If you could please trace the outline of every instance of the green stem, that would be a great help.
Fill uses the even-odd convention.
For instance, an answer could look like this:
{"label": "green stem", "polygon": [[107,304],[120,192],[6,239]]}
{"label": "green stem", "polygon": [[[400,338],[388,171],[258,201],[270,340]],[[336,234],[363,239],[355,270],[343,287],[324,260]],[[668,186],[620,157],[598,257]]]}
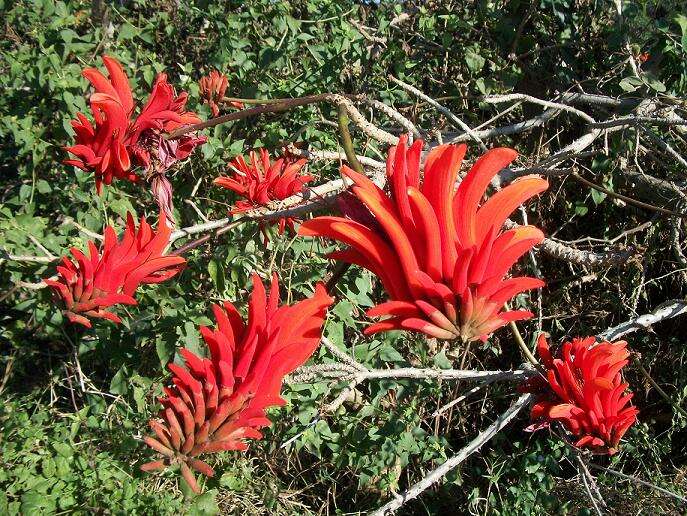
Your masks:
{"label": "green stem", "polygon": [[338,110],[338,122],[342,145],[344,149],[348,162],[355,171],[361,174],[364,174],[364,169],[356,156],[348,126],[349,119],[345,108],[343,105],[339,105]]}
{"label": "green stem", "polygon": [[522,336],[517,326],[513,320],[509,324],[512,331],[515,339],[518,345],[525,356],[530,363],[536,367],[539,367],[539,363],[532,353],[529,349]]}

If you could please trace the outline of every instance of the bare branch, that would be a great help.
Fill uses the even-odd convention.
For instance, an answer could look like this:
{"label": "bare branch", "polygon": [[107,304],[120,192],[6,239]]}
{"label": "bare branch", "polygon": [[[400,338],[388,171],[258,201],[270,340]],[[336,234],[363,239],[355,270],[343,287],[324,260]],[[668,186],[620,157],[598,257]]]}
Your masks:
{"label": "bare branch", "polygon": [[611,341],[618,339],[630,333],[632,333],[640,329],[648,329],[652,325],[664,320],[676,317],[687,313],[687,301],[679,300],[673,300],[662,304],[649,314],[645,314],[608,329],[598,335],[599,338]]}
{"label": "bare branch", "polygon": [[390,80],[395,83],[408,92],[423,100],[431,105],[446,116],[452,123],[456,125],[468,134],[474,141],[478,142],[483,150],[487,150],[486,146],[480,137],[464,122],[454,114],[450,110],[416,88],[398,79],[393,76],[389,76]]}
{"label": "bare branch", "polygon": [[343,107],[347,112],[352,122],[362,130],[365,134],[378,141],[392,145],[396,145],[399,138],[381,129],[369,122],[345,96],[337,94],[328,95],[328,100],[330,100],[338,105]]}
{"label": "bare branch", "polygon": [[5,259],[16,262],[23,263],[42,263],[44,264],[51,263],[59,259],[58,257],[39,256],[17,255],[13,255],[8,253],[5,255]]}
{"label": "bare branch", "polygon": [[[560,112],[558,109],[547,109],[539,115],[527,120],[509,125],[491,129],[473,130],[472,134],[483,140],[499,136],[504,136],[522,133],[541,126]],[[448,138],[448,143],[458,143],[473,139],[472,135],[464,131],[464,132],[457,134],[444,135]]]}
{"label": "bare branch", "polygon": [[661,117],[641,116],[632,115],[606,121],[596,122],[590,125],[590,127],[600,128],[623,127],[627,127],[637,125],[641,123],[651,125],[670,125],[683,126],[687,125],[687,120],[674,117]]}
{"label": "bare branch", "polygon": [[431,379],[454,380],[477,381],[485,383],[492,383],[498,381],[519,381],[533,376],[536,372],[530,369],[524,369],[484,371],[452,369],[412,368],[378,369],[368,369],[359,363],[351,364],[348,355],[345,363],[331,364],[323,364],[329,367],[322,368],[318,365],[300,367],[291,379],[290,383],[299,383],[306,375],[309,379],[314,375],[326,372],[327,379],[353,380],[355,378],[359,379],[359,383],[363,381],[386,379],[405,379],[426,380]]}
{"label": "bare branch", "polygon": [[559,111],[565,111],[576,115],[591,124],[596,123],[595,119],[586,113],[580,110],[565,104],[540,99],[529,95],[516,93],[513,94],[489,96],[484,98],[484,102],[495,104],[517,101],[523,101],[536,104]]}
{"label": "bare branch", "polygon": [[679,500],[684,503],[687,503],[687,498],[684,497],[660,487],[630,475],[592,463],[590,463],[590,467],[624,479],[630,480],[637,483],[658,491],[666,495]]}
{"label": "bare branch", "polygon": [[337,347],[331,340],[324,336],[323,335],[321,340],[326,349],[330,351],[334,356],[346,364],[347,364],[360,371],[364,371],[366,368],[352,357]]}
{"label": "bare branch", "polygon": [[63,222],[63,224],[69,224],[77,228],[78,230],[94,240],[102,241],[105,238],[100,234],[96,233],[88,229],[77,222],[71,217],[66,217]]}
{"label": "bare branch", "polygon": [[375,99],[364,98],[362,101],[384,113],[392,119],[396,121],[416,138],[421,138],[421,133],[413,123],[392,107]]}
{"label": "bare branch", "polygon": [[348,184],[342,177],[318,186],[304,189],[303,191],[276,203],[266,208],[259,208],[243,213],[238,217],[228,217],[179,229],[173,232],[170,238],[170,244],[180,238],[191,235],[215,230],[226,226],[234,222],[249,220],[265,220],[303,214],[313,210],[318,206],[329,201],[339,193],[347,188]]}
{"label": "bare branch", "polygon": [[[548,238],[545,238],[538,247],[539,250],[555,258],[580,265],[602,267],[621,264],[626,262],[635,252],[631,249],[621,253],[617,252],[610,252],[600,253],[576,249]],[[503,225],[508,229],[516,228],[518,224],[509,219]]]}
{"label": "bare branch", "polygon": [[[287,148],[290,154],[297,156],[306,158],[314,161],[323,160],[343,162],[346,158],[345,154],[341,151],[324,151],[307,149],[300,149],[294,146],[288,146]],[[380,170],[385,169],[385,163],[373,159],[365,156],[357,155],[358,161],[366,167]]]}

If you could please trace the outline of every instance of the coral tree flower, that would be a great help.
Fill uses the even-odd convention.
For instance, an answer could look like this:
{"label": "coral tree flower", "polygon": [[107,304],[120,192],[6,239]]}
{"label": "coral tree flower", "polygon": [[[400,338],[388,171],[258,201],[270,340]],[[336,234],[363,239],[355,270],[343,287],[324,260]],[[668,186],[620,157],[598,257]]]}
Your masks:
{"label": "coral tree flower", "polygon": [[317,285],[313,296],[290,306],[279,306],[279,290],[275,274],[268,295],[259,276],[253,275],[253,291],[248,302],[248,317],[245,323],[234,305],[227,301],[222,306],[212,305],[217,325],[215,329],[199,328],[209,350],[208,358],[202,358],[187,349],[180,350],[186,366],[169,363],[173,384],[166,388],[159,419],[149,421],[155,436],[145,437],[145,442],[165,457],[140,466],[143,471],[159,470],[178,463],[184,478],[195,493],[200,491],[191,469],[208,476],[214,476],[214,471],[207,463],[199,459],[199,455],[229,450],[246,450],[248,439],[262,439],[261,428],[271,424],[264,411],[269,407],[285,405],[280,393],[283,378],[306,361],[318,346],[327,309],[333,301],[321,283]]}
{"label": "coral tree flower", "polygon": [[[244,198],[236,203],[232,213],[239,213],[262,207],[268,206],[271,202],[282,200],[302,191],[304,185],[315,179],[310,175],[299,175],[307,159],[296,160],[288,156],[281,157],[272,163],[267,151],[261,147],[259,157],[254,150],[250,152],[250,163],[246,162],[243,156],[238,157],[230,162],[229,169],[235,171],[231,177],[222,176],[215,179],[214,184],[233,191]],[[278,219],[279,233],[283,233],[285,226],[293,230],[294,219],[288,217]]]}
{"label": "coral tree flower", "polygon": [[103,62],[110,77],[106,77],[96,68],[86,68],[82,73],[96,91],[89,97],[94,123],[81,113],[77,113],[77,120],[71,121],[77,137],[75,145],[64,148],[75,157],[63,162],[94,173],[97,192],[101,193],[103,184],[110,185],[114,178],[135,181],[139,178],[131,169],[136,164],[146,167],[148,173],[162,173],[176,161],[186,159],[194,147],[205,142],[205,138],[187,135],[173,141],[166,141],[163,136],[183,126],[197,123],[201,121],[194,113],[185,111],[187,93],[176,95],[165,74],[158,75],[149,99],[138,117],[134,117],[135,105],[128,79],[120,63],[111,57],[103,56]]}
{"label": "coral tree flower", "polygon": [[[204,103],[208,104],[214,117],[218,116],[220,111],[219,104],[222,100],[226,92],[228,85],[228,77],[216,70],[212,70],[209,75],[201,78],[199,82],[200,96]],[[231,101],[230,105],[242,110],[244,106],[242,102]]]}
{"label": "coral tree flower", "polygon": [[157,232],[142,218],[138,229],[131,214],[127,214],[127,225],[122,238],[118,240],[114,230],[110,225],[105,228],[102,249],[98,249],[93,241],[88,241],[89,255],[87,256],[75,247],[71,249],[72,259],[66,256],[62,260],[62,265],[57,267],[59,280],[45,279],[44,282],[53,289],[66,305],[64,313],[71,322],[78,323],[90,328],[91,324],[89,317],[107,319],[117,323],[122,322],[119,317],[106,309],[118,304],[135,305],[134,293],[141,284],[159,283],[179,274],[185,263],[185,259],[179,256],[165,256],[164,251],[168,244],[171,232],[165,221],[164,214],[160,213]]}
{"label": "coral tree flower", "polygon": [[153,167],[156,172],[162,172],[170,167],[174,162],[185,159],[196,146],[205,142],[207,138],[186,135],[174,140],[165,140],[164,136],[181,127],[195,124],[201,121],[197,114],[184,110],[189,95],[184,91],[177,96],[172,86],[168,83],[166,74],[161,73],[157,77],[148,101],[135,121],[130,126],[130,145],[134,147],[134,152],[140,163],[147,168]]}
{"label": "coral tree flower", "polygon": [[625,392],[629,384],[622,382],[621,370],[628,362],[629,354],[626,341],[597,343],[595,337],[577,338],[563,344],[560,358],[553,358],[546,337],[541,334],[536,349],[546,370],[546,376],[533,377],[523,384],[520,390],[540,395],[531,410],[531,419],[536,423],[547,424],[551,421],[560,421],[571,434],[579,438],[575,443],[577,447],[590,449],[597,454],[613,454],[617,452],[620,440],[637,418],[638,409],[629,405],[633,395]]}
{"label": "coral tree flower", "polygon": [[313,218],[299,227],[300,235],[325,237],[348,244],[348,249],[331,253],[329,257],[365,267],[379,277],[390,300],[368,310],[367,315],[389,317],[366,328],[366,334],[398,329],[420,332],[439,339],[486,340],[491,333],[508,322],[531,317],[531,312],[521,310],[503,311],[504,304],[518,293],[543,286],[542,280],[526,277],[506,278],[508,271],[521,256],[543,239],[542,231],[529,225],[502,232],[502,226],[510,213],[526,200],[546,189],[549,183],[537,176],[522,177],[481,203],[487,187],[494,176],[516,158],[516,151],[505,148],[492,149],[478,159],[455,191],[454,187],[466,146],[442,145],[431,150],[425,158],[422,181],[420,171],[422,141],[417,140],[408,149],[404,135],[397,146],[390,149],[387,166],[390,194],[386,193],[364,176],[344,166],[341,172],[355,183],[352,189],[355,205],[344,208],[347,218],[330,216]]}
{"label": "coral tree flower", "polygon": [[95,68],[86,68],[82,74],[93,86],[96,92],[89,97],[95,125],[91,123],[85,115],[77,112],[77,119],[71,122],[76,134],[75,145],[64,148],[76,158],[68,159],[63,163],[75,166],[86,171],[90,170],[94,172],[98,194],[102,192],[102,183],[109,185],[114,178],[136,181],[137,177],[131,170],[131,158],[127,148],[130,119],[134,109],[134,103],[127,77],[120,63],[111,57],[103,56],[103,62],[108,71],[109,79]]}

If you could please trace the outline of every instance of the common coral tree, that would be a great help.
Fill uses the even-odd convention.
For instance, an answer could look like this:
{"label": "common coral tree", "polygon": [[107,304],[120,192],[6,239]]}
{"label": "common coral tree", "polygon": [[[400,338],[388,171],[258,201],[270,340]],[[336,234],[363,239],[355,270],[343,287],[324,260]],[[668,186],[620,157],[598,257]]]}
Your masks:
{"label": "common coral tree", "polygon": [[[413,465],[413,459],[427,451],[430,440],[418,437],[420,431],[427,431],[429,389],[432,396],[447,386],[446,379],[461,379],[463,381],[519,380],[530,375],[535,383],[537,370],[521,366],[517,349],[508,345],[511,336],[505,331],[493,332],[510,319],[531,314],[539,315],[539,320],[524,323],[525,342],[536,329],[552,326],[556,334],[581,326],[594,326],[593,331],[602,330],[600,319],[621,316],[603,306],[597,308],[598,299],[589,299],[583,293],[578,298],[601,316],[593,322],[574,318],[576,296],[564,298],[569,305],[565,310],[552,311],[553,300],[563,289],[559,286],[569,280],[559,277],[556,268],[548,260],[559,259],[554,252],[563,248],[574,268],[588,258],[617,260],[603,252],[573,253],[565,240],[572,232],[554,231],[553,224],[570,199],[559,195],[577,176],[559,161],[565,156],[557,154],[556,145],[570,134],[570,125],[576,131],[592,123],[588,128],[608,136],[614,133],[602,130],[605,123],[622,124],[628,99],[603,98],[606,106],[615,106],[612,120],[599,123],[599,113],[584,107],[585,94],[569,97],[564,94],[554,100],[563,104],[546,104],[548,110],[530,124],[524,123],[510,127],[517,110],[509,109],[496,115],[502,118],[505,128],[480,127],[473,134],[447,128],[446,123],[462,126],[446,111],[434,119],[424,98],[421,103],[406,106],[403,81],[396,81],[389,91],[359,90],[355,79],[347,91],[367,91],[367,97],[357,95],[317,94],[318,101],[311,98],[273,100],[270,108],[269,99],[246,99],[246,104],[258,106],[244,112],[232,112],[219,121],[216,119],[201,124],[199,117],[179,123],[160,114],[166,112],[182,115],[187,111],[186,107],[178,109],[183,95],[177,96],[170,84],[183,84],[195,91],[192,83],[204,67],[194,62],[183,63],[183,49],[168,65],[171,80],[165,78],[154,81],[154,73],[162,69],[155,63],[154,70],[136,53],[137,66],[126,65],[130,76],[144,77],[155,88],[152,96],[161,107],[154,109],[152,97],[148,103],[140,102],[144,109],[136,109],[134,95],[129,99],[126,90],[128,79],[121,79],[122,68],[106,61],[109,78],[89,72],[96,91],[90,105],[95,106],[92,116],[79,115],[77,130],[86,133],[84,141],[89,142],[91,152],[83,155],[71,154],[87,169],[87,161],[96,170],[107,156],[106,165],[114,164],[110,173],[114,181],[106,196],[93,202],[94,208],[88,212],[98,218],[102,212],[115,232],[129,203],[136,204],[138,192],[123,182],[139,173],[152,181],[152,189],[167,214],[171,213],[172,199],[180,206],[181,220],[198,217],[198,222],[171,232],[167,245],[194,265],[182,277],[167,283],[168,288],[147,289],[145,298],[137,296],[140,302],[145,300],[152,309],[131,311],[131,322],[114,329],[114,326],[97,322],[99,316],[109,317],[110,311],[122,314],[105,305],[113,300],[107,296],[88,297],[91,294],[82,292],[78,280],[60,278],[63,287],[68,289],[63,301],[68,305],[67,316],[82,316],[88,312],[88,302],[101,302],[101,306],[85,316],[97,328],[84,334],[87,336],[83,343],[92,349],[92,341],[98,337],[105,348],[108,343],[112,348],[132,345],[127,340],[135,341],[126,365],[141,359],[141,374],[157,366],[157,358],[165,364],[175,352],[174,343],[194,349],[192,357],[188,349],[182,350],[173,363],[173,380],[162,400],[163,410],[157,423],[167,429],[160,430],[165,438],[155,435],[164,459],[145,468],[179,464],[193,488],[198,488],[195,478],[189,476],[190,470],[206,473],[226,466],[221,459],[208,454],[191,457],[184,450],[203,440],[202,427],[195,428],[195,416],[201,413],[201,402],[188,394],[196,386],[187,375],[195,381],[214,385],[204,378],[192,364],[207,359],[194,343],[193,326],[198,323],[198,314],[204,312],[208,300],[224,299],[230,290],[232,293],[244,290],[246,273],[255,269],[267,277],[268,271],[279,269],[289,298],[301,298],[304,290],[321,277],[326,278],[330,294],[343,300],[334,316],[334,326],[330,330],[330,337],[337,345],[326,347],[316,359],[319,363],[292,372],[292,379],[316,383],[312,395],[318,394],[317,415],[312,417],[311,398],[301,412],[299,407],[296,422],[288,430],[295,440],[289,439],[285,443],[305,444],[308,450],[327,425],[333,426],[356,416],[361,398],[366,405],[360,414],[360,427],[371,431],[356,435],[355,445],[337,448],[349,436],[342,433],[323,446],[330,445],[336,460],[341,462],[354,458],[348,465],[353,471],[361,471],[361,462],[355,462],[355,448],[365,449],[366,441],[380,437],[387,440],[369,453],[373,465],[378,453],[385,453],[400,460],[393,468],[365,474],[381,485],[388,479],[393,484],[401,476],[401,483],[412,480],[451,445],[462,441],[465,420],[493,419],[501,399],[514,390],[504,386],[490,391],[479,414],[469,408],[456,407],[448,416],[435,416],[433,433],[447,440],[424,456],[420,467]],[[576,366],[577,352],[568,364],[575,380],[599,387],[589,399],[573,400],[576,384],[540,354],[546,370],[556,370],[555,382],[548,382],[535,394],[541,403],[548,401],[554,405],[546,407],[545,416],[535,420],[536,425],[544,421],[555,422],[554,428],[562,425],[582,449],[592,449],[595,453],[617,451],[624,441],[636,439],[638,434],[620,427],[635,420],[632,411],[615,427],[609,421],[630,408],[624,392],[611,398],[608,405],[594,406],[595,395],[604,400],[608,390],[602,387],[606,374],[591,368]],[[298,228],[299,219],[306,219],[317,208],[324,216],[335,215],[337,203],[329,202],[337,195],[344,219],[336,222],[342,236],[334,239],[346,245],[358,228],[352,221],[364,226],[388,247],[349,245],[334,252],[334,259],[345,264],[359,264],[374,274],[362,273],[357,267],[347,270],[340,262],[330,270],[318,258],[321,241],[298,239],[275,238],[261,246],[247,237],[252,232],[236,229],[254,219],[260,225],[278,219],[284,228],[291,224]],[[235,191],[238,197],[245,193],[243,211],[238,209],[241,202],[230,206],[226,193],[210,187],[222,161],[250,152],[260,153],[259,163],[267,148],[288,148],[289,164],[309,159],[308,189],[301,185],[299,196],[298,181],[267,181],[269,173],[250,178],[249,163],[244,170],[236,165],[227,173],[245,192]],[[508,149],[497,147],[505,136],[519,127],[545,124],[552,112],[563,136],[538,149],[536,158],[527,145],[515,138],[508,144],[526,153],[520,159],[499,170],[495,164],[492,178],[472,171],[468,165],[461,171],[444,164],[454,162],[463,150],[459,145],[439,146],[440,141],[470,141],[467,154],[469,160],[476,156],[479,139],[492,149],[485,155],[493,158],[479,158],[478,162],[507,162]],[[506,228],[499,223],[501,208],[487,209],[490,205],[505,205],[517,196],[516,184],[522,188],[522,195],[527,196],[537,189],[543,190],[543,178],[528,178],[514,181],[511,178],[527,173],[523,169],[553,176],[548,178],[558,188],[542,195],[543,201],[529,202],[523,198],[520,213],[511,214],[513,221],[528,218],[533,227],[521,230],[509,222]],[[202,81],[200,94],[216,116],[232,99],[226,97],[227,81],[215,72],[208,81]],[[185,157],[195,143],[187,138],[203,138],[199,132],[207,130],[212,142],[202,154],[195,153],[193,162],[175,168],[180,189],[175,194],[165,176],[167,169]],[[312,112],[305,108],[293,120],[284,119],[283,128],[274,115],[249,119],[259,121],[251,127],[241,121],[260,114],[282,111],[291,106],[318,102],[322,120],[302,120]],[[540,278],[552,281],[552,289],[538,292],[539,307],[528,296],[511,297],[509,304],[516,310],[514,312],[502,302],[510,297],[509,291],[497,292],[507,286],[523,288],[523,279],[537,269],[537,278],[529,278],[531,289],[542,285]],[[327,104],[334,104],[338,107],[342,150],[335,145],[332,137],[318,139],[324,132],[314,126],[331,127],[334,113]],[[475,107],[460,115],[474,128],[484,115],[485,105],[496,100],[488,97],[485,103],[473,103],[469,95],[463,105]],[[445,355],[453,359],[456,354],[435,354],[436,349],[444,350],[459,343],[435,342],[433,337],[446,341],[484,341],[460,346],[462,360],[447,366]],[[344,169],[344,177],[336,184],[338,167],[326,161],[341,161],[345,153],[350,164],[360,163],[359,176]],[[402,130],[424,137],[430,147],[429,152],[418,149],[418,143],[408,146],[404,137],[399,143],[397,136]],[[358,332],[362,318],[358,309],[378,305],[367,312],[376,322],[368,328],[370,338],[361,337]],[[353,132],[354,144],[346,141],[341,122],[343,112],[347,114],[357,127]],[[256,97],[268,96],[262,87],[254,89],[245,75],[235,74],[244,92],[255,92]],[[113,380],[112,393],[124,394],[121,379],[127,375],[121,367]],[[280,82],[280,89],[286,96],[308,89],[308,76],[303,85],[291,88]],[[284,79],[271,75],[269,51],[261,54],[261,61],[268,65],[259,71],[277,81]],[[568,124],[567,116],[577,116],[583,109],[597,120],[581,120],[579,124]],[[394,153],[384,182],[375,171],[385,166],[379,161]],[[72,274],[81,274],[84,278],[91,278],[86,267],[82,268],[77,256],[72,262]],[[635,385],[634,392],[643,393],[636,387],[636,368],[625,368],[624,380]],[[226,446],[238,446],[250,437],[250,425]],[[368,415],[367,396],[375,399],[372,404],[385,409],[383,415]],[[120,140],[120,128],[138,127],[130,136],[137,143],[129,145],[125,138]],[[498,194],[496,188],[490,191],[486,183],[498,177],[506,187]],[[324,403],[323,383],[329,383],[335,403]],[[384,260],[366,262],[364,252],[385,253]],[[510,248],[506,242],[516,240],[515,235],[522,234],[522,248]],[[85,231],[95,226],[92,216],[75,221],[86,226]],[[187,399],[174,389],[188,380]],[[71,245],[65,237],[47,246],[57,254],[54,245]],[[545,239],[536,227],[546,228],[557,240]],[[414,439],[418,450],[397,452]],[[392,329],[412,330],[422,335],[409,335],[407,332],[381,334]],[[404,411],[395,425],[377,425],[380,421],[390,421]],[[187,427],[184,415],[194,414],[193,428]],[[611,248],[597,239],[588,248]],[[277,48],[288,47],[291,36],[281,39]],[[501,278],[496,274],[491,285],[489,282],[496,269],[505,268]],[[306,221],[304,232],[322,222]],[[579,218],[568,221],[567,229],[576,228]],[[411,82],[422,84],[417,68]],[[128,122],[119,125],[110,122],[128,116]],[[136,385],[136,401],[141,402],[140,384]],[[196,99],[183,97],[192,110]],[[423,334],[430,338],[427,346],[420,345]],[[480,371],[462,370],[463,366],[474,368],[479,363]],[[263,167],[263,172],[271,171],[273,160]],[[228,132],[219,123],[233,122]],[[188,342],[178,342],[178,334],[186,335]],[[365,383],[382,380],[375,389]],[[363,25],[367,37],[375,31]],[[534,250],[528,262],[522,254]],[[597,174],[606,184],[608,173]],[[532,440],[532,448],[541,446],[541,441]],[[576,204],[577,216],[586,208]],[[174,412],[178,425],[168,413],[169,408]],[[303,399],[297,389],[293,392],[297,400]],[[592,355],[597,344],[587,346]],[[81,401],[77,387],[75,405]],[[260,453],[260,446],[253,446],[253,453]],[[388,103],[381,107],[376,96]],[[370,44],[379,50],[380,40]],[[97,236],[92,236],[94,246],[98,247]],[[560,175],[568,176],[567,182],[560,181]],[[613,150],[604,152],[607,158],[613,155]],[[498,415],[496,421],[511,421]],[[466,59],[474,64],[474,53]],[[401,235],[408,240],[398,245]],[[599,204],[599,196],[593,196],[594,203]],[[147,332],[154,334],[155,346]],[[474,84],[465,87],[474,93]],[[207,483],[216,488],[216,479]],[[69,60],[69,51],[65,48],[65,59]],[[484,181],[484,188],[473,185]],[[294,207],[293,210],[283,210],[282,206]],[[316,91],[335,91],[324,87]],[[54,285],[62,297],[63,289]],[[615,209],[627,209],[625,203]],[[489,61],[489,68],[499,63]],[[108,337],[122,342],[108,342]],[[454,216],[445,218],[451,209]],[[570,100],[576,107],[564,104]],[[355,184],[343,194],[352,181]],[[73,302],[76,293],[80,303]],[[443,379],[438,385],[432,379]],[[331,411],[340,417],[329,417]],[[216,431],[213,437],[224,437]],[[100,173],[103,184],[106,174]],[[611,136],[610,149],[615,146]],[[540,249],[533,249],[534,245],[541,245]],[[184,400],[185,408],[177,400]],[[94,283],[94,278],[83,283]],[[72,71],[65,69],[63,75]]]}

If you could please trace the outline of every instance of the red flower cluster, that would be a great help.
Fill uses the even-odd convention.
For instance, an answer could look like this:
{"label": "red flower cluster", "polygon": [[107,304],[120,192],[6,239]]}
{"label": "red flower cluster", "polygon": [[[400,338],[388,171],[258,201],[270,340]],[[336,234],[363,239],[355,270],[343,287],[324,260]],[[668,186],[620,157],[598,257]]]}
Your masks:
{"label": "red flower cluster", "polygon": [[546,370],[546,377],[538,376],[531,379],[521,386],[521,391],[537,393],[539,397],[531,412],[531,418],[534,422],[547,424],[551,421],[560,421],[570,433],[579,438],[574,445],[592,450],[598,454],[613,454],[617,452],[619,442],[630,426],[636,422],[638,409],[628,405],[633,395],[625,392],[629,384],[622,382],[621,370],[628,362],[629,353],[626,348],[627,344],[624,340],[615,343],[603,342],[597,343],[595,337],[577,338],[563,344],[560,358],[553,359],[545,335],[540,335],[537,347],[538,353]]}
{"label": "red flower cluster", "polygon": [[114,178],[135,181],[139,178],[132,170],[132,159],[153,173],[162,173],[175,161],[185,159],[196,146],[205,142],[205,138],[187,135],[175,140],[164,140],[163,135],[183,126],[201,122],[194,113],[185,111],[187,92],[176,96],[164,73],[158,75],[149,99],[139,116],[134,118],[135,105],[127,77],[120,63],[111,57],[104,56],[103,61],[108,71],[109,79],[95,68],[84,69],[83,75],[92,85],[95,91],[90,98],[94,124],[84,115],[79,112],[72,124],[76,134],[76,144],[65,149],[75,157],[64,162],[95,174],[97,192],[102,193],[102,184],[110,185]]}
{"label": "red flower cluster", "polygon": [[[200,95],[204,103],[208,104],[215,118],[219,115],[219,104],[222,100],[228,86],[228,77],[216,70],[212,70],[209,75],[201,78],[199,82]],[[243,110],[244,104],[241,102],[231,101],[230,105]]]}
{"label": "red flower cluster", "polygon": [[115,231],[110,225],[105,228],[103,245],[100,252],[92,240],[88,242],[89,256],[84,255],[81,251],[75,248],[70,249],[75,261],[65,256],[62,260],[62,265],[57,267],[59,280],[44,279],[44,282],[53,289],[66,305],[64,313],[71,322],[78,323],[90,328],[91,323],[88,317],[108,319],[116,323],[122,322],[119,317],[106,309],[118,304],[135,305],[134,293],[141,284],[159,283],[179,274],[185,263],[185,259],[178,256],[164,256],[164,251],[168,244],[171,231],[165,222],[165,216],[161,212],[156,234],[143,218],[137,230],[132,214],[127,214],[127,226],[122,239],[118,241]]}
{"label": "red flower cluster", "polygon": [[180,464],[182,475],[193,490],[200,491],[191,469],[209,476],[215,475],[213,469],[197,457],[202,454],[231,450],[246,450],[246,439],[261,439],[260,428],[271,424],[265,413],[266,408],[285,404],[279,393],[284,377],[310,358],[320,340],[326,311],[333,301],[321,284],[317,284],[314,296],[290,306],[279,306],[279,293],[276,275],[273,276],[271,288],[268,295],[260,278],[253,275],[253,290],[248,307],[248,322],[244,323],[237,309],[229,302],[224,302],[223,307],[212,305],[217,324],[217,329],[200,328],[210,354],[209,358],[200,358],[186,348],[181,351],[186,367],[170,364],[173,385],[165,389],[166,396],[160,399],[162,407],[159,420],[151,420],[150,425],[156,436],[145,437],[146,443],[165,457],[161,460],[152,461],[141,466],[144,471],[159,470],[176,463]]}
{"label": "red flower cluster", "polygon": [[442,145],[431,150],[426,157],[422,182],[420,171],[422,141],[418,140],[407,149],[405,135],[396,147],[391,148],[387,161],[387,174],[390,184],[389,196],[364,176],[344,166],[341,172],[353,181],[354,204],[344,208],[348,217],[320,217],[304,222],[298,231],[302,235],[326,237],[348,244],[348,249],[332,253],[330,257],[362,266],[378,276],[390,300],[368,310],[368,316],[391,316],[365,329],[367,334],[397,329],[417,331],[439,339],[485,340],[496,329],[512,321],[532,317],[531,311],[503,311],[504,304],[518,293],[545,285],[539,279],[524,277],[505,278],[509,270],[520,257],[544,238],[537,227],[526,226],[502,232],[502,226],[510,213],[526,200],[546,189],[549,183],[536,175],[518,179],[483,203],[482,198],[492,178],[516,158],[516,151],[504,148],[493,149],[480,157],[454,192],[459,168],[466,149],[465,145]]}
{"label": "red flower cluster", "polygon": [[[281,157],[272,163],[268,153],[265,149],[260,149],[260,157],[252,150],[250,154],[250,165],[241,155],[229,163],[229,168],[235,171],[234,175],[230,177],[219,177],[214,180],[214,184],[233,191],[245,199],[237,202],[231,213],[239,213],[268,205],[273,201],[282,200],[302,191],[303,186],[313,180],[313,175],[298,175],[307,160],[303,159],[297,160],[287,156]],[[279,228],[279,234],[283,233],[286,226],[293,230],[294,218],[282,218],[278,220]]]}

